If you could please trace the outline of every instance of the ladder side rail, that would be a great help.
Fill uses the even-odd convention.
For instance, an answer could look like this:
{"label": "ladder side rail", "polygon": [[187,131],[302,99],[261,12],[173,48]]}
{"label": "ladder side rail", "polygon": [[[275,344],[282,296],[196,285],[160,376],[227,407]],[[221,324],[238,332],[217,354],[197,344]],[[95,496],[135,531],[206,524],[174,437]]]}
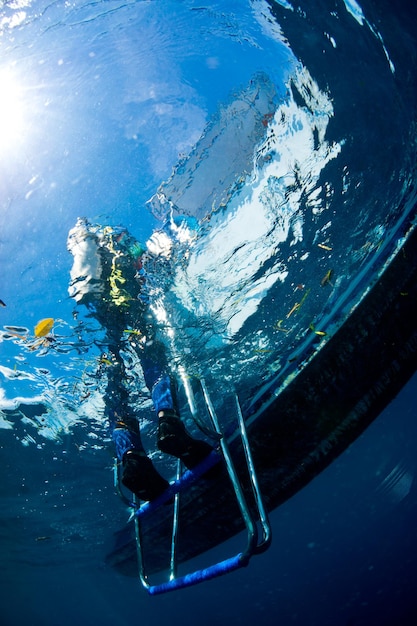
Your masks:
{"label": "ladder side rail", "polygon": [[240,431],[240,433],[243,444],[252,489],[263,534],[262,540],[256,547],[256,554],[265,551],[270,545],[272,538],[272,530],[267,511],[263,499],[262,493],[260,489],[256,471],[253,460],[245,423],[237,394],[235,394],[236,405]]}
{"label": "ladder side rail", "polygon": [[[149,584],[147,576],[145,572],[143,552],[142,543],[141,526],[140,521],[137,516],[135,519],[135,526],[136,546],[138,565],[138,572],[140,581],[142,585],[145,589],[149,591],[151,585]],[[136,502],[136,495],[134,498]]]}
{"label": "ladder side rail", "polygon": [[230,453],[228,445],[225,438],[222,434],[217,416],[206,386],[204,379],[201,379],[200,382],[211,420],[216,431],[221,437],[220,444],[225,461],[227,469],[236,497],[239,508],[247,530],[248,536],[247,548],[244,554],[250,557],[255,551],[257,543],[258,533],[256,524],[251,514]]}
{"label": "ladder side rail", "polygon": [[177,370],[182,383],[185,394],[192,418],[195,423],[200,430],[207,436],[213,439],[214,437],[217,441],[220,439],[220,435],[215,430],[211,430],[205,426],[199,416],[197,405],[193,389],[191,384],[190,379],[182,365],[178,365]]}
{"label": "ladder side rail", "polygon": [[[177,563],[176,559],[177,551],[177,545],[179,529],[179,518],[180,496],[179,490],[175,495],[174,500],[173,525],[172,529],[171,544],[170,571],[170,580],[174,580],[177,576]],[[177,459],[177,465],[176,480],[180,480],[181,476],[182,467],[181,460]]]}

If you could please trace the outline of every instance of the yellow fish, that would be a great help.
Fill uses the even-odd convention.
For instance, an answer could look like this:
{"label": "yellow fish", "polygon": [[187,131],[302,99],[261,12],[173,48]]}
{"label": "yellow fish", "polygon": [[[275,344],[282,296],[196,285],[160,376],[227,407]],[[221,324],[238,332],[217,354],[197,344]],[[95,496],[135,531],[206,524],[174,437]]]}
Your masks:
{"label": "yellow fish", "polygon": [[40,320],[36,325],[34,329],[34,333],[36,337],[43,337],[47,335],[51,330],[54,324],[54,319],[52,318],[47,318]]}
{"label": "yellow fish", "polygon": [[142,332],[138,330],[134,329],[125,329],[123,332],[127,334],[135,335],[140,336],[142,336]]}
{"label": "yellow fish", "polygon": [[104,357],[100,357],[99,362],[100,364],[104,364],[110,366],[112,365],[112,362],[110,360],[103,356]]}
{"label": "yellow fish", "polygon": [[317,330],[316,329],[313,323],[312,322],[309,326],[309,329],[315,333],[317,335],[323,337],[327,335],[327,333],[323,331]]}

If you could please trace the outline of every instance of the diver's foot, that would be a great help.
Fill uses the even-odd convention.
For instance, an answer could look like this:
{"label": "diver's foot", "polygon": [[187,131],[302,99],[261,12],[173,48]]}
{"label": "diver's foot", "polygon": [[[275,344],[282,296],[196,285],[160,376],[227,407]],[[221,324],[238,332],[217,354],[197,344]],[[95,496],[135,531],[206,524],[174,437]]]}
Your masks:
{"label": "diver's foot", "polygon": [[147,501],[152,501],[159,497],[169,487],[169,483],[157,471],[150,460],[143,451],[133,450],[128,450],[123,457],[123,471],[121,480],[122,484],[136,495],[140,500]]}
{"label": "diver's foot", "polygon": [[188,434],[183,423],[173,411],[163,410],[158,415],[159,419],[158,428],[158,448],[163,452],[180,459],[188,469],[193,469],[203,461],[214,449],[204,440],[195,439]]}

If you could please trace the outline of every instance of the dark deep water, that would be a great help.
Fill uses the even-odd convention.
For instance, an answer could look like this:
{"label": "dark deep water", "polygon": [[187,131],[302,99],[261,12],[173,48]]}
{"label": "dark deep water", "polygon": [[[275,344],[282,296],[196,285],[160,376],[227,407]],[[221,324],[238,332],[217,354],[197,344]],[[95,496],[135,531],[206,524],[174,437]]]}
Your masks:
{"label": "dark deep water", "polygon": [[[413,2],[356,1],[195,3],[191,1],[66,3],[23,0],[0,5],[1,92],[0,197],[1,326],[0,347],[0,457],[3,470],[0,507],[0,623],[5,625],[130,624],[251,624],[257,619],[266,625],[409,626],[417,620],[416,457],[416,375],[357,441],[310,484],[271,514],[274,535],[271,550],[253,560],[248,568],[189,590],[149,599],[136,580],[125,577],[103,564],[115,531],[127,522],[128,512],[113,492],[111,472],[112,450],[101,414],[99,385],[86,403],[79,401],[97,364],[96,346],[87,332],[79,345],[73,327],[73,304],[66,295],[70,260],[65,248],[66,236],[79,214],[104,222],[125,224],[142,241],[150,237],[167,205],[155,201],[156,190],[168,191],[179,212],[191,213],[196,202],[213,215],[203,224],[186,269],[178,268],[170,298],[177,303],[186,322],[178,339],[188,370],[204,376],[210,370],[220,397],[231,379],[250,398],[256,387],[280,384],[285,361],[308,336],[309,322],[327,329],[342,322],[397,245],[407,215],[415,215],[417,11]],[[256,132],[240,134],[231,102],[238,101],[255,75],[265,89],[267,103],[277,115],[266,115]],[[56,320],[57,350],[35,344],[31,330],[38,320],[50,316]],[[218,124],[228,140],[217,154],[199,139],[221,106],[224,113]],[[213,559],[225,557],[238,549],[240,536],[213,551]],[[290,315],[298,289],[307,295],[298,314]],[[319,286],[331,268],[331,285]],[[154,216],[144,205],[152,197]]]}
{"label": "dark deep water", "polygon": [[[53,446],[43,451],[41,464],[37,460],[36,448],[23,455],[19,444],[7,433],[7,449],[2,452],[4,471],[2,485],[2,624],[71,624],[78,621],[84,624],[127,624],[136,619],[150,626],[165,622],[184,625],[220,623],[249,624],[258,619],[267,624],[412,625],[416,616],[415,583],[417,572],[415,521],[417,513],[415,403],[417,380],[415,376],[392,404],[346,452],[306,488],[272,514],[274,540],[269,552],[252,560],[248,568],[197,587],[150,599],[134,579],[123,577],[103,566],[102,555],[114,521],[126,520],[127,513],[121,516],[111,488],[102,478],[103,459],[81,459],[68,439],[60,449]],[[240,549],[237,538],[226,546],[228,551]],[[224,547],[217,550],[219,558],[224,557]],[[26,472],[28,463],[32,469],[30,477]]]}

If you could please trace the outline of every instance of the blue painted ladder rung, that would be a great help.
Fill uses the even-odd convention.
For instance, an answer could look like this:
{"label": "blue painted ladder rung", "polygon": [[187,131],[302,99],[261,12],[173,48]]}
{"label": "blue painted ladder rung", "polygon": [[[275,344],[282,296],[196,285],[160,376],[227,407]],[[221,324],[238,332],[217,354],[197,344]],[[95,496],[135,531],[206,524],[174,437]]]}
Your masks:
{"label": "blue painted ladder rung", "polygon": [[235,556],[207,567],[157,585],[148,585],[147,590],[150,595],[158,595],[164,593],[181,589],[224,575],[242,567],[244,567],[248,564],[248,560],[242,552]]}
{"label": "blue painted ladder rung", "polygon": [[194,483],[208,470],[221,460],[219,452],[213,451],[197,467],[192,470],[188,470],[179,478],[172,482],[168,488],[157,498],[151,502],[145,502],[137,509],[135,515],[140,518],[142,518],[151,514],[162,505],[169,501],[172,497]]}

